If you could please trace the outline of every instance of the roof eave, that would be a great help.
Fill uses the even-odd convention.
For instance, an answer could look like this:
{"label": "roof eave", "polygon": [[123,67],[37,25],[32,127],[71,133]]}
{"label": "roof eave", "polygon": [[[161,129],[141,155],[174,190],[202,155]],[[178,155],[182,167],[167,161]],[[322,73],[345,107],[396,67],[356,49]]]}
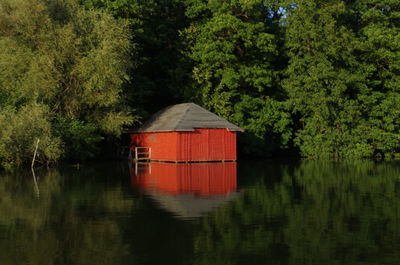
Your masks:
{"label": "roof eave", "polygon": [[184,129],[166,130],[157,130],[151,131],[153,130],[145,131],[138,131],[140,130],[134,131],[127,131],[126,133],[132,134],[135,133],[150,133],[167,132],[192,132],[196,130],[197,129],[226,129],[227,131],[234,132],[245,132],[245,130],[240,128],[236,129],[228,128],[194,128],[192,129]]}

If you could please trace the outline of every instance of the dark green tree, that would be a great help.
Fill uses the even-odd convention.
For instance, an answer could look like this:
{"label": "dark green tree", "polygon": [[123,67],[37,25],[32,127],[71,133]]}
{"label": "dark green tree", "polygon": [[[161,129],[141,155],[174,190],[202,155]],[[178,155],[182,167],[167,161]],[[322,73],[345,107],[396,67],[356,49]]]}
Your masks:
{"label": "dark green tree", "polygon": [[302,155],[311,157],[348,155],[352,152],[362,153],[371,152],[357,140],[353,134],[362,117],[360,105],[356,98],[359,90],[364,87],[365,72],[354,54],[354,45],[356,41],[354,34],[343,23],[342,18],[346,13],[345,5],[340,1],[316,1],[297,1],[296,6],[288,11],[286,38],[286,45],[290,59],[287,71],[287,78],[282,82],[289,96],[288,102],[297,121],[297,127],[295,141],[296,145],[300,148]]}
{"label": "dark green tree", "polygon": [[398,119],[400,111],[400,85],[399,81],[400,71],[400,5],[397,1],[383,0],[376,0],[370,1],[360,0],[348,5],[353,17],[357,18],[357,23],[352,26],[357,33],[358,41],[356,45],[356,51],[357,59],[363,63],[363,69],[365,73],[365,77],[363,89],[359,91],[358,100],[365,118],[358,128],[357,134],[361,136],[359,140],[366,144],[374,153],[391,154],[398,151],[400,144],[400,124]]}
{"label": "dark green tree", "polygon": [[194,67],[192,73],[193,82],[191,98],[212,111],[243,127],[248,133],[243,142],[246,152],[256,154],[265,154],[271,151],[271,147],[282,146],[288,143],[291,135],[290,127],[290,116],[286,113],[284,103],[285,93],[280,87],[281,53],[278,47],[281,43],[279,27],[283,13],[278,4],[262,1],[241,1],[237,0],[223,1],[211,0],[207,1],[197,0],[189,0],[187,4],[186,13],[192,22],[184,32],[187,44],[187,55],[194,61]]}
{"label": "dark green tree", "polygon": [[295,141],[304,156],[319,157],[372,156],[378,153],[393,153],[399,145],[399,127],[395,117],[399,111],[398,106],[399,97],[396,87],[398,54],[399,50],[394,41],[398,35],[398,26],[392,18],[396,16],[395,7],[392,3],[357,1],[319,1],[297,1],[295,7],[288,10],[286,42],[290,59],[287,71],[287,78],[283,84],[289,95],[289,104],[297,120]]}
{"label": "dark green tree", "polygon": [[187,19],[185,15],[185,9],[182,0],[123,0],[79,0],[87,8],[98,8],[106,10],[114,15],[117,19],[125,21],[129,24],[133,44],[136,48],[135,59],[134,57],[135,67],[129,74],[133,78],[128,85],[127,90],[130,104],[136,108],[145,118],[156,111],[165,106],[181,102],[185,100],[185,87],[190,86],[189,79],[191,66],[190,61],[180,52],[183,48],[183,44],[180,37],[180,33],[187,25]]}

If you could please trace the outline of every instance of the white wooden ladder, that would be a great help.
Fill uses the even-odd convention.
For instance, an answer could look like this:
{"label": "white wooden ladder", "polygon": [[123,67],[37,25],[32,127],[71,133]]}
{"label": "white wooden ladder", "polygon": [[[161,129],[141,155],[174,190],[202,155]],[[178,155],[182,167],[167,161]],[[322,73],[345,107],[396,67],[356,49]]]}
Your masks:
{"label": "white wooden ladder", "polygon": [[134,150],[134,157],[135,161],[147,161],[151,160],[151,148],[149,147],[135,147]]}

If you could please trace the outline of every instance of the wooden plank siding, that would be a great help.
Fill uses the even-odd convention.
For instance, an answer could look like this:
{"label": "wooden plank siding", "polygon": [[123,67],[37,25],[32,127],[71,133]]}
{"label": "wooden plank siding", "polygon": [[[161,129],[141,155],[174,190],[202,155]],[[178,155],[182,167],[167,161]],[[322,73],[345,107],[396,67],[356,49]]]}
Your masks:
{"label": "wooden plank siding", "polygon": [[236,161],[236,132],[229,131],[226,129],[196,129],[192,131],[157,132],[153,133],[150,132],[136,133],[131,134],[132,146],[149,147],[151,148],[151,160],[159,161],[182,162],[196,162],[219,161]]}
{"label": "wooden plank siding", "polygon": [[236,161],[236,132],[231,132],[225,129],[197,129],[193,132],[178,132],[177,149],[177,161]]}
{"label": "wooden plank siding", "polygon": [[177,161],[177,132],[165,132],[149,133],[137,133],[131,134],[131,141],[132,147],[151,147],[151,156],[150,160],[171,161]]}

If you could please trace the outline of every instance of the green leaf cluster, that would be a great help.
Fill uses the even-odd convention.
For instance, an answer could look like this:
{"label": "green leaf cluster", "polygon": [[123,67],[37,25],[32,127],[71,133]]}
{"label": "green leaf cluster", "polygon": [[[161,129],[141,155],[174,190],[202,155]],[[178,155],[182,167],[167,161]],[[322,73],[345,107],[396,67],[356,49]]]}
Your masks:
{"label": "green leaf cluster", "polygon": [[352,1],[348,3],[334,0],[330,1],[297,1],[296,8],[291,9],[286,20],[286,44],[290,60],[287,69],[287,78],[283,81],[283,85],[289,96],[288,100],[292,111],[297,117],[298,128],[294,140],[304,156],[318,157],[325,156],[329,157],[372,156],[378,154],[388,154],[396,152],[400,143],[398,122],[396,118],[399,112],[398,76],[399,50],[398,40],[399,36],[399,25],[395,18],[399,13],[398,5],[390,1]]}
{"label": "green leaf cluster", "polygon": [[54,162],[58,159],[61,153],[60,143],[61,144],[60,138],[53,136],[51,123],[48,119],[49,112],[47,107],[39,104],[28,104],[30,105],[25,105],[18,110],[13,109],[9,107],[0,111],[0,127],[2,128],[0,132],[0,152],[1,164],[3,167],[10,168],[23,162],[32,160],[32,153],[35,149],[37,143],[37,139],[40,139],[40,152],[38,155],[38,161],[42,163]]}
{"label": "green leaf cluster", "polygon": [[299,150],[300,155],[310,157],[366,157],[397,153],[400,144],[398,116],[399,110],[399,27],[399,6],[396,1],[346,1],[336,0],[322,1],[318,0],[278,1],[201,1],[191,0],[187,2],[186,13],[191,22],[184,34],[187,47],[186,53],[193,61],[192,75],[196,94],[195,100],[220,115],[242,126],[248,133],[242,137],[241,145],[244,153],[265,155],[279,149]]}
{"label": "green leaf cluster", "polygon": [[264,156],[288,151],[307,157],[363,157],[393,155],[399,151],[400,75],[400,6],[395,0],[295,0],[69,0],[65,1],[33,0],[0,0],[0,111],[18,111],[23,107],[37,105],[46,110],[45,120],[51,124],[50,137],[58,140],[63,158],[73,157],[82,159],[94,156],[101,141],[111,135],[121,135],[123,128],[140,116],[144,120],[151,114],[168,105],[190,101],[199,104],[245,129],[246,133],[239,136],[239,147],[242,154]]}
{"label": "green leaf cluster", "polygon": [[180,0],[80,0],[79,2],[88,9],[98,9],[105,10],[113,15],[119,20],[129,24],[130,34],[132,38],[131,44],[136,48],[133,56],[131,59],[135,67],[128,73],[132,78],[126,93],[129,100],[129,104],[134,107],[146,118],[151,114],[157,111],[161,108],[175,103],[179,103],[188,99],[186,95],[191,95],[190,83],[191,67],[190,61],[186,56],[182,56],[182,52],[184,45],[180,36],[180,32],[186,28],[188,23],[185,14],[184,1]]}
{"label": "green leaf cluster", "polygon": [[[8,127],[8,133],[2,131],[0,135],[0,145],[8,146],[4,152],[0,152],[0,161],[21,164],[31,157],[34,150],[31,143],[33,138],[42,140],[39,146],[49,162],[54,161],[62,154],[70,158],[78,158],[82,159],[92,156],[94,148],[105,135],[120,135],[123,126],[132,123],[133,117],[122,96],[122,87],[129,77],[127,73],[131,65],[128,55],[132,49],[127,25],[117,21],[109,14],[96,10],[86,10],[73,1],[52,1],[38,0],[28,1],[0,0],[0,108],[2,127]],[[17,138],[11,141],[8,134],[15,136],[15,131],[19,131],[24,140]],[[27,118],[30,112],[32,116],[28,123],[19,125],[22,120]],[[53,152],[47,147],[45,138],[54,148]],[[7,148],[12,149],[14,153],[9,157]]]}
{"label": "green leaf cluster", "polygon": [[281,76],[279,57],[285,58],[279,47],[282,37],[280,31],[276,29],[279,23],[279,12],[275,4],[262,1],[242,1],[238,0],[226,1],[193,1],[187,1],[186,15],[193,21],[183,33],[187,46],[186,54],[192,59],[194,64],[192,77],[197,91],[193,97],[195,101],[200,102],[209,109],[244,128],[248,133],[241,138],[243,152],[259,155],[265,155],[275,149],[287,146],[291,137],[291,119],[284,102],[286,95],[279,83]]}

